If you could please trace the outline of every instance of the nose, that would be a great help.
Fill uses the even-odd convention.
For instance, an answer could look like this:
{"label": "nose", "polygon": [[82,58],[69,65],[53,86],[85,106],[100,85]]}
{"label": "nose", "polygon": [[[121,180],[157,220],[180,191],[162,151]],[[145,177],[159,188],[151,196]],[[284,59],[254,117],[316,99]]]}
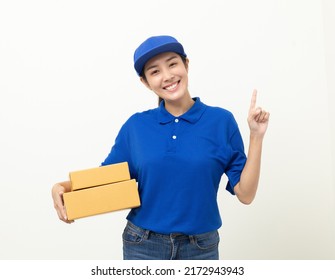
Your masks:
{"label": "nose", "polygon": [[169,69],[165,69],[163,72],[163,77],[164,81],[169,81],[173,80],[174,76],[174,75]]}

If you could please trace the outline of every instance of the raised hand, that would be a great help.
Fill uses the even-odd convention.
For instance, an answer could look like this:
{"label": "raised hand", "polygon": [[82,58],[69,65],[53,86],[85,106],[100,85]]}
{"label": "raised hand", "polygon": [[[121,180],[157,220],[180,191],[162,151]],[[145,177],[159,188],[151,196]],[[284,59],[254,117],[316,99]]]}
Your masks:
{"label": "raised hand", "polygon": [[257,90],[255,89],[252,94],[252,95],[248,116],[248,124],[250,129],[250,133],[253,135],[258,136],[264,136],[265,133],[267,129],[269,120],[270,113],[264,110],[260,107],[256,107],[257,94]]}

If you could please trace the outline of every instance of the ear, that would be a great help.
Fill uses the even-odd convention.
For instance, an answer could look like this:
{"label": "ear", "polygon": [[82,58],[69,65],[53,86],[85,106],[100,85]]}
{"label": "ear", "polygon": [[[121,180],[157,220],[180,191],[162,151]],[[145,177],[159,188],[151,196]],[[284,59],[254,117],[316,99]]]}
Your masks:
{"label": "ear", "polygon": [[142,77],[140,77],[140,81],[150,90],[152,90],[149,84],[146,79],[145,79]]}
{"label": "ear", "polygon": [[189,67],[189,60],[190,59],[186,58],[185,63],[185,67],[188,73]]}

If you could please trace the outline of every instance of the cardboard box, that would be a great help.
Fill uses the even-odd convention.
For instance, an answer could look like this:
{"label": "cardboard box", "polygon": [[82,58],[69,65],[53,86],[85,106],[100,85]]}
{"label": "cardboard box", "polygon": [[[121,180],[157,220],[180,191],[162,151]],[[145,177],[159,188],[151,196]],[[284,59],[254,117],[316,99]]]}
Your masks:
{"label": "cardboard box", "polygon": [[130,176],[128,164],[126,161],[121,163],[113,164],[99,167],[82,170],[70,172],[69,176],[70,178],[72,191],[102,185],[129,180],[130,180]]}
{"label": "cardboard box", "polygon": [[72,220],[80,218],[129,208],[134,208],[140,206],[140,202],[136,180],[131,180],[90,188],[69,192],[63,194],[64,203],[66,208],[67,215],[69,220]]}

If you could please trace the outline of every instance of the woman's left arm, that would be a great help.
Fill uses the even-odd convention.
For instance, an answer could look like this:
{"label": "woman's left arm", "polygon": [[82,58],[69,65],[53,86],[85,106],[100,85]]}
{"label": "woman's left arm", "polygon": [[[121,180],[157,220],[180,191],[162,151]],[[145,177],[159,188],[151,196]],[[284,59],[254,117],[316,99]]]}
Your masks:
{"label": "woman's left arm", "polygon": [[242,203],[246,204],[250,204],[254,200],[257,190],[260,174],[261,161],[262,147],[263,139],[268,126],[269,118],[270,114],[259,107],[256,107],[257,92],[258,91],[254,90],[252,96],[248,117],[248,123],[250,130],[250,140],[248,153],[247,160],[242,172],[241,176],[240,181],[234,188],[235,193],[237,197]]}

